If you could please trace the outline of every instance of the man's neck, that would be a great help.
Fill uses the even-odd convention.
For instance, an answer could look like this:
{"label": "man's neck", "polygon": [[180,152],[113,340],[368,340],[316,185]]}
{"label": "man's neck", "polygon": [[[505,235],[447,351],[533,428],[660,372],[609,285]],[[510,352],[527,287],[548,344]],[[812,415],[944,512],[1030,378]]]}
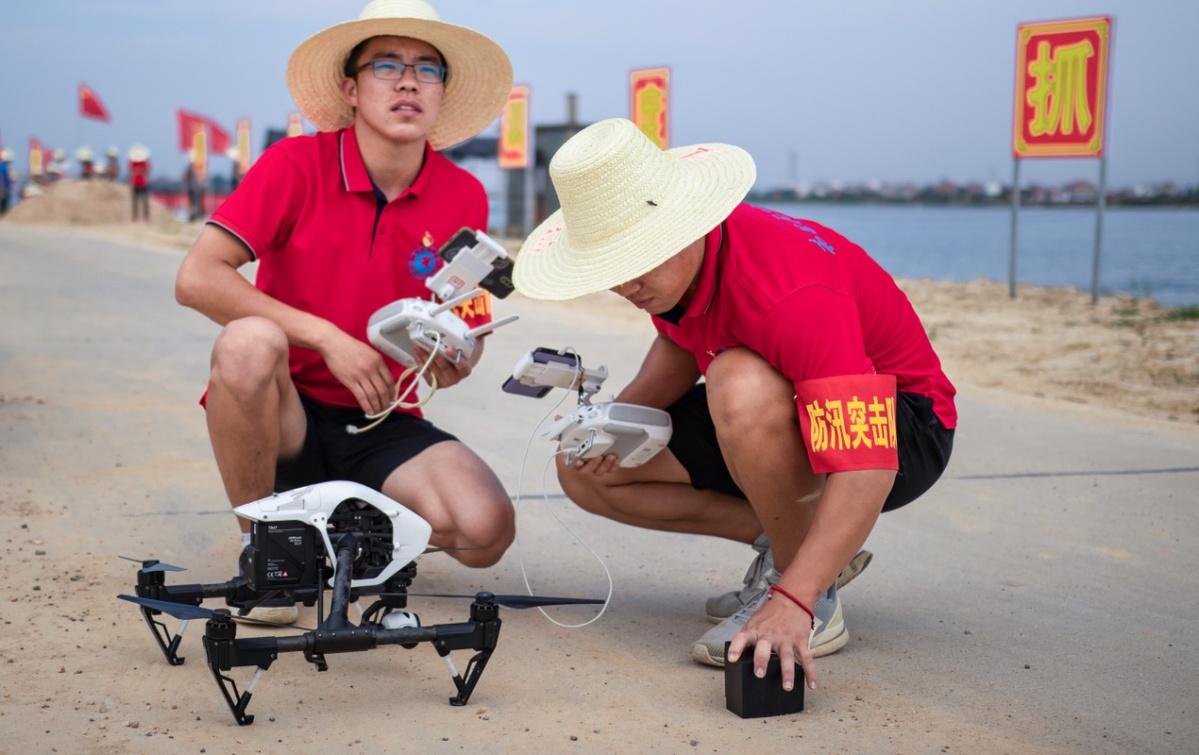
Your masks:
{"label": "man's neck", "polygon": [[383,193],[389,202],[393,200],[416,180],[422,167],[425,151],[425,142],[396,142],[388,140],[360,121],[355,121],[353,128],[364,165],[371,180]]}

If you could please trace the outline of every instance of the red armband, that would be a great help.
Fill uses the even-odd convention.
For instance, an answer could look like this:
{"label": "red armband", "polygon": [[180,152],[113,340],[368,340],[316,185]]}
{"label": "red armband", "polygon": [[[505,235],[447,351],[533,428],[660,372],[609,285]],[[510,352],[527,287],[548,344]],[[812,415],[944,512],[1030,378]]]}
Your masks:
{"label": "red armband", "polygon": [[813,472],[817,474],[866,469],[898,469],[896,424],[897,416],[896,378],[892,375],[850,375],[807,380],[796,384],[797,408],[802,434]]}

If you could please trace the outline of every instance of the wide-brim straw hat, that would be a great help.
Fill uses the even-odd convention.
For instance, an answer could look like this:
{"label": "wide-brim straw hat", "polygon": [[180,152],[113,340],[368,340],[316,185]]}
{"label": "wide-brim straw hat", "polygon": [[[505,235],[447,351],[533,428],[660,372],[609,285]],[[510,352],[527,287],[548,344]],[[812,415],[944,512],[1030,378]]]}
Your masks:
{"label": "wide-brim straw hat", "polygon": [[75,159],[82,161],[91,161],[93,158],[93,152],[89,146],[80,146],[75,153]]}
{"label": "wide-brim straw hat", "polygon": [[128,159],[135,162],[143,161],[149,158],[151,152],[144,145],[138,144],[134,144],[130,149],[128,153]]}
{"label": "wide-brim straw hat", "polygon": [[484,35],[471,29],[441,21],[433,7],[423,0],[372,0],[363,9],[358,19],[333,26],[305,40],[292,54],[287,67],[288,86],[300,112],[321,131],[330,131],[348,127],[353,121],[353,111],[342,95],[341,87],[347,56],[358,43],[375,36],[400,36],[421,40],[437,48],[443,57],[449,70],[437,120],[428,136],[428,141],[435,150],[441,150],[471,138],[488,126],[500,113],[512,89],[512,66],[507,56],[499,45]]}
{"label": "wide-brim straw hat", "polygon": [[562,207],[539,225],[523,244],[515,262],[514,285],[523,294],[535,299],[564,300],[608,289],[634,279],[654,269],[718,226],[743,199],[754,183],[756,171],[752,156],[737,146],[713,143],[693,145],[662,151],[628,119],[608,119],[589,126],[567,141],[552,158],[549,170]]}

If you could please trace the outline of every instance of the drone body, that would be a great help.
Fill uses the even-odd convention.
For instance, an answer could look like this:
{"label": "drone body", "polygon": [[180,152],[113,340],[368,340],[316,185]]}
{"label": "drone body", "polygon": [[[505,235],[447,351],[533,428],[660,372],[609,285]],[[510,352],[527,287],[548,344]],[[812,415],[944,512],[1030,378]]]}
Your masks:
{"label": "drone body", "polygon": [[281,589],[302,584],[304,566],[312,563],[313,538],[319,537],[327,554],[336,553],[330,535],[355,531],[362,551],[356,558],[355,578],[350,583],[351,588],[380,585],[424,552],[432,532],[430,525],[421,517],[381,493],[360,484],[348,481],[332,481],[280,493],[239,506],[234,510],[237,515],[253,522],[257,540],[242,555],[243,572],[256,590]]}
{"label": "drone body", "polygon": [[[208,665],[238,725],[249,725],[254,717],[245,712],[259,678],[282,653],[299,652],[320,671],[328,670],[325,654],[363,651],[389,644],[409,648],[428,642],[447,663],[458,694],[449,699],[452,705],[465,705],[497,644],[500,626],[498,607],[523,608],[552,605],[601,604],[603,600],[504,595],[481,592],[471,595],[435,595],[472,599],[469,622],[421,626],[418,617],[407,610],[408,588],[416,574],[415,558],[424,552],[431,535],[430,525],[415,513],[380,493],[353,482],[333,481],[270,496],[237,508],[237,514],[253,522],[251,541],[240,556],[242,574],[222,583],[166,585],[166,573],[184,570],[152,559],[141,561],[135,595],[117,596],[137,605],[169,664],[182,665],[178,651],[189,620],[206,619],[203,642]],[[244,616],[249,610],[270,598],[281,595],[308,606],[316,604],[318,628],[284,636],[237,638],[237,623],[266,624]],[[248,685],[241,692],[227,672],[242,665],[258,667]],[[356,625],[348,617],[348,606],[366,595],[375,598]],[[476,650],[464,673],[459,673],[450,656],[451,650]],[[204,609],[202,601],[220,597],[240,611],[237,616],[227,609]],[[181,620],[173,637],[158,617],[165,613]],[[304,628],[267,624],[294,632]],[[332,592],[327,613],[324,592]]]}

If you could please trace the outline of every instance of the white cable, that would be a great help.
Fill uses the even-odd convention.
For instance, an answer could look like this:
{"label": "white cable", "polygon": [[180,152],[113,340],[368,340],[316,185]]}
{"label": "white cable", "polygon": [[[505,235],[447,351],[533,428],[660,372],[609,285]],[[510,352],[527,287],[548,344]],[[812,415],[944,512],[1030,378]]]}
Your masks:
{"label": "white cable", "polygon": [[[560,450],[551,455],[543,467],[542,478],[543,497],[551,515],[564,529],[598,561],[606,576],[608,583],[608,592],[600,611],[588,621],[577,624],[564,624],[551,617],[541,606],[538,610],[550,622],[562,628],[572,629],[585,627],[599,619],[606,611],[613,593],[613,580],[605,562],[571,530],[562,521],[549,507],[549,498],[545,491],[545,477],[550,463],[560,454],[575,452],[577,448]],[[538,431],[551,414],[555,412],[570,392],[566,390],[563,395],[536,424],[527,441],[518,475],[518,484],[513,508],[519,509],[522,498],[524,473],[530,448]],[[527,573],[520,543],[519,526],[515,530],[514,544],[522,577],[528,594],[532,597],[536,597],[531,586]],[[582,379],[581,357],[572,348],[568,347],[564,351],[575,355],[576,361],[576,379]]]}
{"label": "white cable", "polygon": [[400,387],[405,379],[413,372],[414,367],[407,367],[396,381],[394,392],[395,400],[387,407],[378,413],[365,413],[365,418],[373,421],[365,426],[359,427],[347,424],[346,431],[350,434],[357,434],[367,432],[380,424],[397,408],[412,409],[421,407],[431,399],[438,389],[435,375],[429,392],[424,398],[412,403],[405,403],[404,399],[418,386],[419,382],[437,355],[441,340],[441,334],[437,331],[433,331],[435,342],[434,348],[403,394],[399,395]]}

